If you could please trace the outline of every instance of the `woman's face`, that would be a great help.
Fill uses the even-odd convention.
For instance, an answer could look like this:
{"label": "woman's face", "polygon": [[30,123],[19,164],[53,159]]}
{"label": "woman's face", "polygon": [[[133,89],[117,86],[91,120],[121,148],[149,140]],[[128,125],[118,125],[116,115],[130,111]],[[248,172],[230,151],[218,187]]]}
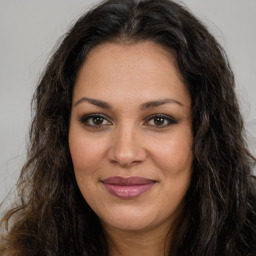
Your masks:
{"label": "woman's face", "polygon": [[191,179],[193,154],[191,149],[193,141],[191,107],[191,99],[187,89],[177,69],[173,56],[160,46],[150,42],[142,42],[131,45],[109,43],[99,45],[90,51],[78,75],[74,90],[69,135],[69,144],[77,183],[84,198],[101,220],[103,227],[122,230],[148,230],[157,226],[170,227],[180,210]]}

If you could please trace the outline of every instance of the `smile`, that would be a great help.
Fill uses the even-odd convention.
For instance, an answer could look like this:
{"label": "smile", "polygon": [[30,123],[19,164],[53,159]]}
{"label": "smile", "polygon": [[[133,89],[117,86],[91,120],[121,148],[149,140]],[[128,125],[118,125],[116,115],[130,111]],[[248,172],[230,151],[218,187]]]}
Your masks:
{"label": "smile", "polygon": [[133,177],[125,178],[117,176],[115,177],[111,177],[104,180],[102,182],[108,191],[113,195],[119,198],[124,199],[129,199],[137,197],[143,194],[152,188],[156,182],[152,180],[140,177]]}

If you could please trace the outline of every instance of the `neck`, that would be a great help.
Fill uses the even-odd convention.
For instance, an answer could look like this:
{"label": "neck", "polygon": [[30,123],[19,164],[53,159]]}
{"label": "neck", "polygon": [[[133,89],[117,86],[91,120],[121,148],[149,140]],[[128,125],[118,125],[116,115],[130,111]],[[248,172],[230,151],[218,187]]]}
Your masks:
{"label": "neck", "polygon": [[159,227],[154,230],[148,231],[131,231],[117,230],[110,227],[105,228],[106,235],[109,248],[109,256],[139,256],[143,255],[152,256],[162,256],[167,255],[170,249],[171,233],[169,230],[159,230]]}

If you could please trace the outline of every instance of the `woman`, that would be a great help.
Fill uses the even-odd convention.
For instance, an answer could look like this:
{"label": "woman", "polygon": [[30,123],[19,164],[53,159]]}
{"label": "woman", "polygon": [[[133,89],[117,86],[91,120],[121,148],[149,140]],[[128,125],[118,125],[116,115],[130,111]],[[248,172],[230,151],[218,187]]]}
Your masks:
{"label": "woman", "polygon": [[225,54],[216,41],[202,24],[184,8],[176,3],[166,0],[153,1],[119,0],[110,0],[104,2],[80,18],[67,35],[51,59],[36,90],[34,98],[35,113],[30,132],[30,149],[18,183],[20,202],[4,216],[1,223],[3,231],[0,248],[1,255],[161,255],[256,255],[256,198],[255,185],[251,169],[255,159],[247,151],[243,136],[243,124],[234,90],[234,79]]}

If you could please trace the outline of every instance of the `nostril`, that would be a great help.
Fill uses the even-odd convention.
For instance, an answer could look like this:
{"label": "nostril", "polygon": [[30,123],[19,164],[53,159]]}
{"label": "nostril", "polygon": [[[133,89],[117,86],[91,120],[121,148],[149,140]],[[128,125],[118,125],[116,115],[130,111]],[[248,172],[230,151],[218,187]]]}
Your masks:
{"label": "nostril", "polygon": [[141,147],[137,147],[139,148],[135,148],[127,150],[122,150],[115,148],[113,148],[109,154],[109,159],[112,164],[118,164],[123,167],[128,167],[132,165],[140,163],[144,161],[146,157],[146,153],[144,151]]}
{"label": "nostril", "polygon": [[137,161],[125,162],[115,160],[111,159],[110,158],[110,162],[115,165],[120,165],[122,167],[126,167],[124,168],[130,167],[137,164],[141,163],[141,161]]}
{"label": "nostril", "polygon": [[128,167],[132,165],[137,164],[144,161],[146,157],[146,153],[143,147],[142,139],[142,135],[136,130],[136,126],[126,123],[122,123],[115,131],[113,135],[111,143],[109,148],[108,155],[110,162],[114,164],[118,164],[123,167]]}

